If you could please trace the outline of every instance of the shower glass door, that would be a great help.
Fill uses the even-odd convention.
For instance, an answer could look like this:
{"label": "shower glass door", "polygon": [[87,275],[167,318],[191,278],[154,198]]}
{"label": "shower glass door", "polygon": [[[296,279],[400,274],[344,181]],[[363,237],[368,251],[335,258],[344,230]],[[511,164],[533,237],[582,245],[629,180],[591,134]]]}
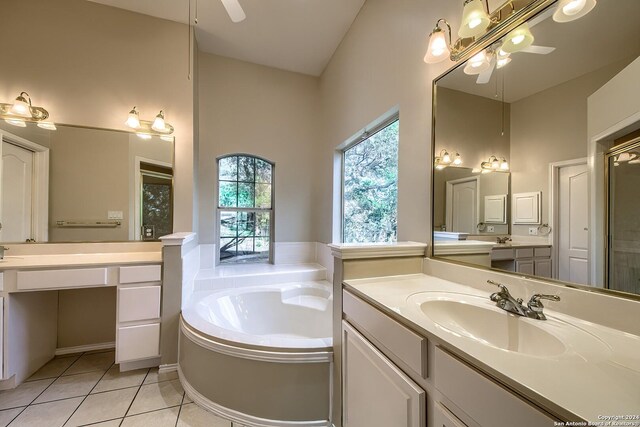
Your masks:
{"label": "shower glass door", "polygon": [[608,199],[608,236],[607,255],[608,267],[607,288],[615,290],[640,294],[640,137],[622,147],[614,147],[607,155]]}

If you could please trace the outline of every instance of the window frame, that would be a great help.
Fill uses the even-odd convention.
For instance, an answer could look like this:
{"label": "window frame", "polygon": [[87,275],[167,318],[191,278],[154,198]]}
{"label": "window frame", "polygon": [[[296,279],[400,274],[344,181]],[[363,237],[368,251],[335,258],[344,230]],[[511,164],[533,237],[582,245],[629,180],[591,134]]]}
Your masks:
{"label": "window frame", "polygon": [[[345,230],[345,223],[344,219],[345,209],[345,156],[346,152],[367,140],[394,123],[400,121],[399,112],[395,112],[395,113],[385,118],[371,127],[370,129],[364,129],[362,133],[353,138],[352,140],[347,142],[340,150],[340,165],[341,169],[340,184],[340,242],[344,244]],[[399,133],[398,135],[398,147],[400,142]],[[396,201],[396,209],[397,207],[397,199]]]}
{"label": "window frame", "polygon": [[[245,264],[274,264],[275,220],[275,163],[260,156],[246,153],[233,153],[217,157],[216,162],[216,237],[215,265],[240,265],[245,263],[232,262],[221,264],[220,259],[221,225],[221,211],[246,212],[253,212],[257,213],[264,212],[269,213],[269,255],[267,261],[258,261]],[[270,208],[246,207],[220,207],[220,183],[225,182],[248,183],[248,181],[229,181],[220,179],[220,161],[232,157],[246,157],[262,161],[269,164],[271,168],[271,177]],[[255,189],[256,183],[254,175],[254,203],[255,201]]]}

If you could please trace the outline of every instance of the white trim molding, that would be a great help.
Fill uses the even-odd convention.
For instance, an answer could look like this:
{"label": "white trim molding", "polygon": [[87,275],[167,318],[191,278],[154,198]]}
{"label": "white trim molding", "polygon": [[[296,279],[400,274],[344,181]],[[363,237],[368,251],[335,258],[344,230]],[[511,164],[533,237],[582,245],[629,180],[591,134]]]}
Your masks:
{"label": "white trim molding", "polygon": [[57,347],[54,354],[57,356],[77,353],[84,352],[102,350],[108,350],[115,349],[116,345],[115,341],[113,342],[109,342],[87,345],[58,348]]}
{"label": "white trim molding", "polygon": [[182,246],[196,238],[197,234],[192,232],[180,232],[158,238],[162,241],[163,246]]}
{"label": "white trim molding", "polygon": [[386,258],[395,257],[425,256],[425,252],[428,245],[426,243],[410,242],[399,242],[395,243],[377,243],[355,244],[332,244],[328,245],[331,249],[333,257],[344,259]]}
{"label": "white trim molding", "polygon": [[257,349],[236,346],[216,341],[199,333],[187,324],[181,316],[180,321],[180,328],[185,337],[197,345],[208,350],[234,357],[276,363],[328,363],[333,361],[333,351],[287,352]]}
{"label": "white trim molding", "polygon": [[211,401],[198,392],[185,378],[181,369],[178,365],[178,373],[180,382],[186,394],[193,402],[212,413],[231,421],[249,427],[328,427],[332,425],[329,420],[303,421],[294,421],[274,420],[257,417],[230,409]]}

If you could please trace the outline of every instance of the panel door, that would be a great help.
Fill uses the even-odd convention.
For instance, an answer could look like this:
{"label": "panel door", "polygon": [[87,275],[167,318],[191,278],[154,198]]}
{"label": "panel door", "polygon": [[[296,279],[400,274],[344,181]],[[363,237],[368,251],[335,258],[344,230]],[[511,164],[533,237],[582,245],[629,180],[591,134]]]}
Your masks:
{"label": "panel door", "polygon": [[2,172],[0,186],[0,221],[2,225],[0,232],[0,241],[9,242],[23,242],[28,239],[32,238],[32,208],[33,152],[4,141],[1,148],[2,160]]}
{"label": "panel door", "polygon": [[588,168],[586,164],[561,168],[559,172],[559,210],[558,217],[559,221],[558,274],[560,280],[584,284],[588,284],[589,256],[588,250],[589,234],[589,218],[588,214],[589,208],[588,202],[589,184]]}
{"label": "panel door", "polygon": [[347,323],[343,321],[343,427],[424,427],[426,422],[426,413],[425,392],[396,366]]}
{"label": "panel door", "polygon": [[452,230],[448,231],[474,233],[478,222],[477,207],[477,181],[473,180],[460,183],[453,184],[452,215]]}

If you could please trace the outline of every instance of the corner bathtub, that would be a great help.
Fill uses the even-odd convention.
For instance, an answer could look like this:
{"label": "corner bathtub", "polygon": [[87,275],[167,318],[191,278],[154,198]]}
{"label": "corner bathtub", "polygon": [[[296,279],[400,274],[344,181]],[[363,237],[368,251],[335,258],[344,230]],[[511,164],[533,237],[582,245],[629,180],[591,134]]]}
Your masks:
{"label": "corner bathtub", "polygon": [[330,417],[330,381],[332,365],[332,306],[331,283],[319,281],[233,288],[194,293],[181,314],[178,368],[183,387],[192,400],[211,411],[233,421],[249,426],[328,426]]}

